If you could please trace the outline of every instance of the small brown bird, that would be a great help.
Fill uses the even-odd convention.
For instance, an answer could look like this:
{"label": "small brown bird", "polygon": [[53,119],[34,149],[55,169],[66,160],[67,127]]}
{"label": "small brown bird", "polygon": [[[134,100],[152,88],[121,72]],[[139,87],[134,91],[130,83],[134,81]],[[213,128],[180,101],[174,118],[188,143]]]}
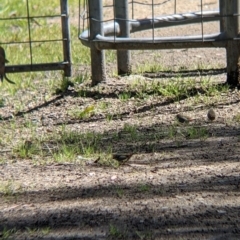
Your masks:
{"label": "small brown bird", "polygon": [[10,62],[6,59],[5,55],[5,51],[0,45],[0,78],[3,83],[3,80],[5,77],[6,81],[7,81],[12,84],[16,84],[14,82],[7,78],[9,77],[6,76],[5,69],[5,63],[6,63]]}
{"label": "small brown bird", "polygon": [[181,123],[188,123],[193,120],[193,119],[188,116],[181,114],[177,114],[176,116],[177,120]]}
{"label": "small brown bird", "polygon": [[216,116],[216,115],[215,111],[211,108],[211,110],[210,108],[207,114],[208,119],[211,121],[215,120]]}
{"label": "small brown bird", "polygon": [[122,153],[113,153],[112,156],[113,159],[118,161],[121,165],[122,164],[128,161],[133,155],[133,153],[128,154]]}

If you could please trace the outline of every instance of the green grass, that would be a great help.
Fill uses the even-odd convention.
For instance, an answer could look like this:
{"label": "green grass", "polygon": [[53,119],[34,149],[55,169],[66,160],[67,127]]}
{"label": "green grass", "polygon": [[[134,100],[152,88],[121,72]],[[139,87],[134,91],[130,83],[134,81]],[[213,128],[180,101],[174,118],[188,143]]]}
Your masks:
{"label": "green grass", "polygon": [[160,81],[153,80],[148,82],[136,79],[129,87],[129,91],[124,92],[121,96],[121,99],[127,100],[131,97],[129,92],[137,92],[135,97],[144,99],[148,95],[157,95],[165,97],[172,99],[176,101],[180,100],[183,98],[187,98],[191,96],[196,96],[200,94],[207,96],[214,96],[219,95],[223,92],[229,91],[227,86],[217,85],[211,82],[208,78],[204,79],[201,83],[197,85],[194,80],[190,78],[186,80],[179,77],[178,78],[160,82]]}
{"label": "green grass", "polygon": [[5,105],[5,99],[1,98],[0,101],[0,108],[4,107]]}
{"label": "green grass", "polygon": [[234,118],[235,121],[239,123],[240,123],[240,114],[239,113],[237,114],[236,115]]}
{"label": "green grass", "polygon": [[113,114],[107,114],[106,116],[106,120],[109,122],[113,120]]}
{"label": "green grass", "polygon": [[[0,38],[2,43],[29,41],[28,28],[28,23],[27,19],[15,19],[14,18],[27,16],[27,10],[26,3],[16,0],[6,1],[1,1],[0,6],[1,18],[7,18],[12,17],[13,19],[9,20],[0,21]],[[43,72],[21,73],[8,74],[9,78],[13,80],[17,85],[12,85],[5,83],[0,87],[13,96],[21,89],[28,90],[26,89],[37,90],[34,82],[46,77],[46,73],[48,75],[48,79],[45,84],[55,92],[59,84],[61,85],[60,89],[66,89],[66,82],[61,83],[61,71],[54,71],[47,73]],[[50,17],[48,18],[34,18],[31,22],[31,33],[32,41],[58,40],[62,38],[61,25],[61,21],[60,17],[55,18]],[[32,43],[32,57],[33,63],[42,63],[59,62],[63,61],[62,42],[40,42]],[[10,65],[27,64],[31,64],[30,51],[30,47],[28,43],[19,43],[15,44],[0,44],[5,49],[6,55]],[[90,65],[90,50],[81,44],[78,38],[78,28],[77,24],[70,24],[72,62],[75,64],[85,64]],[[51,16],[60,14],[60,6],[58,0],[48,1],[44,0],[39,2],[29,1],[29,8],[30,16]],[[78,11],[78,0],[69,0],[69,9],[70,13]],[[76,77],[75,82],[81,82],[90,77],[86,74],[81,76]],[[51,80],[55,80],[53,85]]]}
{"label": "green grass", "polygon": [[[157,106],[150,102],[156,98],[166,104],[163,108],[168,107],[166,99],[171,103],[186,99],[189,103],[189,108],[193,109],[199,102],[209,105],[219,100],[222,93],[230,90],[225,86],[217,85],[212,83],[210,78],[205,78],[196,86],[194,79],[184,79],[180,76],[164,81],[148,81],[142,80],[137,77],[117,96],[109,96],[107,101],[102,89],[90,88],[85,85],[79,89],[76,87],[90,80],[90,50],[82,45],[78,39],[78,30],[76,25],[71,25],[71,37],[72,61],[76,70],[72,79],[63,77],[61,71],[23,73],[9,74],[9,78],[15,81],[16,85],[11,85],[5,82],[0,85],[0,110],[2,110],[0,118],[0,147],[10,152],[0,157],[0,164],[8,164],[12,161],[28,160],[32,164],[62,163],[85,164],[89,159],[93,161],[99,158],[98,164],[103,166],[104,171],[108,167],[116,168],[120,167],[120,163],[112,159],[112,152],[127,150],[138,153],[148,153],[162,151],[162,142],[179,146],[184,143],[195,139],[204,140],[208,137],[208,129],[201,126],[191,125],[183,126],[169,123],[158,126],[152,126],[150,121],[145,130],[141,119],[144,113],[137,110],[149,106],[148,111],[152,114]],[[54,98],[56,94],[61,94],[63,103],[69,97],[73,105],[61,105],[67,109],[66,119],[60,119],[64,124],[44,126],[33,121],[35,114],[38,120],[38,114],[48,114],[54,104],[63,104],[54,101],[41,109],[41,105]],[[33,60],[37,63],[53,62],[62,60],[62,48],[61,43],[33,43]],[[27,40],[27,25],[25,20],[14,20],[5,22],[0,21],[0,30],[1,42]],[[34,40],[46,40],[51,37],[61,38],[61,31],[59,21],[49,23],[48,19],[40,19],[36,18],[32,30]],[[29,46],[25,44],[10,44],[4,46],[10,64],[28,64],[30,60],[29,55]],[[31,1],[34,5],[30,6],[33,14],[41,15],[58,13],[59,5],[59,0],[55,1]],[[26,15],[25,4],[21,1],[0,1],[0,12],[6,17],[12,14],[19,16]],[[16,196],[24,188],[15,181],[5,181],[0,183],[0,195],[7,197]],[[109,235],[114,239],[124,239],[126,233],[117,225],[109,224]],[[164,66],[149,63],[139,68],[139,72],[149,71],[153,72],[167,70]],[[40,229],[33,227],[24,230],[29,234],[40,236],[47,235],[50,231],[49,227]],[[137,190],[146,195],[152,190],[150,185],[143,183],[137,186]],[[125,109],[132,111],[139,119],[139,125],[130,121],[132,116],[130,115],[125,118]],[[15,229],[3,229],[2,239],[9,239],[15,233]],[[106,51],[106,58],[108,62],[116,62],[116,56],[115,51]],[[152,232],[135,232],[140,239],[152,239]],[[23,116],[14,116],[18,111],[26,111],[36,106],[40,106],[37,110]],[[115,191],[119,198],[125,198],[124,189],[119,187]],[[69,0],[70,11],[77,7],[78,0]],[[101,99],[97,100],[88,96],[93,89]],[[9,116],[13,115],[13,119],[1,121],[4,115]],[[165,195],[165,189],[159,189],[158,195]],[[115,106],[111,98],[119,98],[115,101],[120,104]],[[104,127],[109,124],[111,131],[105,131]],[[240,123],[240,116],[236,115],[235,121]],[[69,116],[75,125],[68,124]],[[81,101],[74,105],[74,101],[82,97]],[[161,115],[160,104],[156,114]],[[10,109],[8,114],[4,112],[6,106]],[[74,87],[74,91],[65,91]],[[126,118],[128,123],[123,123]],[[86,127],[88,120],[90,124]],[[49,111],[44,111],[45,107]]]}
{"label": "green grass", "polygon": [[[25,2],[23,3],[17,0],[12,0],[10,5],[8,0],[0,2],[0,10],[2,14],[1,17],[6,18],[12,17],[13,19],[5,21],[0,21],[0,38],[2,43],[15,42],[23,42],[29,40],[28,29],[28,23],[27,19],[14,19],[14,17],[27,17],[27,10]],[[58,40],[62,38],[61,25],[61,21],[60,17],[55,18],[50,17],[48,18],[34,18],[31,22],[31,33],[32,41]],[[58,62],[63,60],[62,45],[62,41],[57,42],[40,42],[32,43],[32,53],[33,63],[43,63]],[[83,46],[78,38],[78,32],[79,32],[77,24],[71,24],[71,20],[72,15],[70,15],[70,27],[72,63],[82,65],[90,65],[90,49]],[[19,43],[15,44],[3,44],[9,64],[13,65],[18,64],[30,64],[30,46],[26,43]],[[30,16],[51,16],[60,14],[59,0],[48,1],[44,0],[39,2],[29,1],[29,6]],[[32,73],[29,79],[29,73],[17,73],[15,74],[9,74],[13,80],[17,83],[16,89],[22,88],[26,88],[26,86],[21,86],[22,82],[23,78],[25,82],[29,80],[31,82],[40,75],[37,73]],[[75,11],[76,19],[78,14],[78,0],[68,0],[70,14]],[[106,51],[106,58],[112,62],[116,57],[115,51]],[[76,81],[80,82],[89,77],[90,76],[80,76]],[[9,88],[14,88],[13,86],[9,86]],[[10,30],[12,33],[8,34]]]}
{"label": "green grass", "polygon": [[123,198],[124,196],[124,189],[119,186],[117,186],[116,189],[117,196],[120,198]]}
{"label": "green grass", "polygon": [[23,230],[21,231],[14,228],[9,229],[5,227],[4,227],[3,231],[0,234],[0,239],[3,240],[17,239],[18,235],[17,237],[18,231],[21,234],[25,235],[28,234],[28,236],[30,235],[32,239],[32,237],[37,238],[41,238],[47,235],[51,232],[51,228],[50,227],[36,228],[38,227],[33,228],[27,227]]}
{"label": "green grass", "polygon": [[44,141],[48,146],[48,142],[51,142],[51,145],[54,146],[53,150],[51,151],[54,161],[59,162],[75,162],[79,156],[89,157],[93,157],[97,156],[101,154],[101,148],[100,150],[101,140],[100,135],[92,132],[89,132],[85,134],[83,134],[75,132],[68,131],[63,127],[62,133],[58,136],[54,135],[49,137]]}
{"label": "green grass", "polygon": [[81,84],[89,80],[90,80],[91,77],[89,73],[85,72],[81,73],[83,72],[80,73],[74,78],[74,82],[80,84]]}
{"label": "green grass", "polygon": [[[207,138],[209,133],[207,128],[193,125],[185,126],[181,126],[177,124],[155,128],[150,132],[138,129],[138,125],[129,123],[125,123],[116,131],[105,132],[99,133],[88,130],[85,132],[79,132],[68,129],[68,126],[64,125],[58,130],[53,129],[53,131],[47,134],[36,134],[37,127],[30,120],[26,118],[24,124],[18,125],[13,119],[8,127],[10,131],[13,131],[12,135],[4,131],[5,126],[1,129],[2,135],[0,139],[0,143],[6,146],[10,146],[10,153],[12,148],[12,155],[20,159],[27,159],[31,160],[35,163],[64,162],[79,162],[79,156],[81,157],[95,159],[100,157],[99,163],[107,166],[118,167],[118,163],[111,158],[111,153],[117,151],[123,151],[117,148],[128,147],[134,152],[138,152],[140,147],[144,145],[147,152],[154,152],[158,149],[159,141],[168,140],[178,143],[192,139],[196,139],[203,140]],[[72,112],[74,118],[83,121],[91,117],[95,110],[96,110],[94,105],[89,105],[80,110],[76,110]],[[102,107],[105,112],[107,123],[112,120],[111,109],[107,110],[109,105],[102,101]],[[16,130],[23,136],[17,140],[17,144],[12,146],[12,139]],[[97,107],[100,109],[101,104]],[[1,162],[5,162],[3,158]]]}
{"label": "green grass", "polygon": [[[37,72],[9,74],[9,78],[15,81],[15,86],[4,82],[1,86],[0,91],[1,95],[0,104],[1,109],[8,105],[13,105],[13,118],[8,122],[4,122],[0,127],[0,143],[13,151],[12,155],[21,159],[50,159],[54,161],[75,161],[79,155],[88,156],[101,155],[101,161],[111,166],[110,154],[119,140],[129,144],[139,141],[140,143],[146,141],[146,136],[137,130],[138,126],[132,125],[128,123],[123,125],[122,136],[118,136],[117,131],[112,132],[107,149],[104,145],[104,138],[109,138],[104,133],[100,134],[92,132],[78,133],[66,129],[59,132],[53,128],[53,133],[44,135],[37,131],[38,126],[30,119],[26,119],[20,124],[14,119],[14,115],[20,111],[26,111],[28,103],[35,106],[35,101],[38,97],[42,99],[36,102],[42,104],[52,99],[55,94],[64,94],[71,86],[76,92],[77,97],[88,97],[92,89],[86,86],[75,89],[75,85],[83,83],[90,80],[90,50],[82,45],[78,38],[78,29],[77,24],[71,24],[71,38],[72,60],[74,66],[83,65],[85,70],[75,73],[74,77],[70,79],[62,76],[61,72],[57,71],[49,72]],[[180,76],[164,81],[147,81],[137,77],[132,81],[116,97],[120,99],[121,105],[125,106],[134,101],[135,106],[142,106],[148,98],[162,97],[170,102],[179,101],[183,99],[189,99],[189,105],[195,105],[200,102],[209,105],[219,100],[222,93],[229,90],[226,86],[213,84],[210,78],[202,78],[197,87],[193,78],[184,79]],[[69,108],[67,112],[74,120],[85,121],[101,114],[108,124],[117,119],[122,119],[121,110],[118,105],[115,109],[111,101],[98,103],[94,101],[77,107]],[[51,38],[61,38],[60,18],[35,18],[31,27],[33,40],[47,40]],[[14,19],[7,21],[0,21],[0,34],[2,42],[17,41],[28,41],[28,25],[26,19]],[[61,43],[33,43],[33,59],[35,63],[62,61],[62,48]],[[11,64],[22,64],[29,63],[29,45],[22,44],[13,44],[3,45],[6,51],[7,57]],[[59,14],[59,1],[55,0],[50,2],[45,0],[40,2],[30,1],[30,13],[34,16]],[[0,11],[3,17],[13,17],[26,16],[26,4],[17,0],[0,2]],[[154,141],[165,139],[175,140],[177,133],[177,125],[165,127],[162,132],[154,133],[148,144],[148,149],[153,151],[157,148]],[[182,133],[190,139],[203,139],[207,136],[206,129],[192,127]],[[168,69],[158,64],[148,62],[143,69],[138,69],[139,72],[149,71],[154,72]],[[116,62],[116,51],[106,51],[106,61]],[[70,14],[78,8],[78,0],[69,0]],[[99,87],[94,89],[99,98],[104,90]],[[156,61],[161,56],[156,54]],[[13,144],[15,137],[18,141]]]}
{"label": "green grass", "polygon": [[150,240],[154,239],[153,234],[153,232],[149,230],[150,231],[137,231],[135,232],[137,236],[138,236],[140,240]]}
{"label": "green grass", "polygon": [[32,236],[38,237],[42,237],[49,234],[51,230],[50,227],[36,228],[38,227],[34,228],[26,227],[26,229],[27,233],[31,235]]}
{"label": "green grass", "polygon": [[95,110],[95,106],[91,105],[90,106],[83,108],[85,109],[79,110],[72,110],[69,114],[75,118],[80,119],[86,119],[94,115]]}
{"label": "green grass", "polygon": [[2,231],[0,236],[1,238],[1,240],[6,240],[13,239],[12,236],[14,234],[17,232],[15,228],[9,229],[8,230],[5,226],[3,230],[4,231]]}
{"label": "green grass", "polygon": [[[125,123],[115,131],[114,130],[110,133],[96,133],[89,130],[85,132],[78,132],[67,129],[67,126],[62,125],[62,129],[52,128],[51,132],[47,133],[42,133],[37,130],[39,126],[40,122],[34,122],[30,115],[25,115],[20,124],[15,117],[8,122],[3,121],[0,127],[1,136],[0,137],[0,143],[4,148],[8,149],[14,158],[25,159],[31,160],[35,163],[62,162],[74,162],[78,161],[78,156],[94,158],[100,157],[99,163],[108,166],[117,167],[117,163],[112,160],[109,154],[115,151],[116,146],[123,146],[130,147],[136,152],[141,149],[142,143],[145,143],[148,152],[153,152],[158,150],[158,142],[167,139],[181,145],[182,141],[194,139],[205,140],[208,136],[208,128],[193,125],[187,126],[179,126],[179,124],[171,124],[157,130],[149,134],[144,131],[142,133],[137,124]],[[116,106],[106,99],[98,101],[87,101],[81,106],[70,107],[66,114],[71,117],[71,119],[83,122],[96,117],[100,116],[101,121],[105,119],[107,124],[111,124],[112,121],[122,119],[121,114],[121,107]],[[151,82],[137,81],[129,85],[130,92],[134,89],[141,91],[152,97],[157,96],[164,88],[166,91],[165,97],[175,100],[189,94],[188,89],[191,93],[192,82],[190,80],[184,83],[180,79],[174,82],[167,82],[160,85],[157,81]],[[229,90],[225,87],[215,85],[207,80],[201,84],[205,87],[199,87],[199,93],[188,98],[190,108],[194,109],[194,106],[200,98],[204,98],[208,99],[207,105],[211,105],[214,98]],[[16,112],[25,108],[24,100],[21,95],[14,107]],[[136,96],[133,103],[140,104],[146,104],[144,100],[138,100]],[[51,98],[51,94],[48,92],[44,96],[46,99]],[[128,104],[128,100],[119,103],[124,106]],[[4,100],[5,104],[10,104],[6,97]],[[1,162],[5,162],[6,158],[1,158]],[[234,120],[238,121],[237,115]],[[66,78],[66,83],[61,83],[68,85]],[[212,93],[216,94],[212,98]],[[18,132],[17,137],[14,132]],[[86,86],[85,93],[88,91]],[[99,89],[100,93],[103,90]]]}
{"label": "green grass", "polygon": [[71,162],[75,161],[77,156],[76,153],[77,151],[70,145],[71,146],[67,145],[64,145],[60,146],[57,152],[53,154],[53,159],[57,162]]}
{"label": "green grass", "polygon": [[26,158],[31,158],[31,156],[35,154],[39,154],[39,145],[38,147],[37,142],[27,141],[23,141],[25,142],[18,144],[20,145],[16,147],[15,151],[18,157],[23,158],[23,159]]}
{"label": "green grass", "polygon": [[200,127],[198,128],[194,127],[190,127],[186,129],[186,136],[190,139],[206,139],[209,135],[208,131],[206,127]]}
{"label": "green grass", "polygon": [[112,237],[114,237],[114,239],[124,239],[124,232],[123,232],[116,226],[112,224],[110,224],[109,229],[109,235]]}
{"label": "green grass", "polygon": [[129,92],[122,92],[124,93],[120,93],[118,96],[119,99],[123,101],[126,101],[130,99],[131,97],[131,93]]}
{"label": "green grass", "polygon": [[129,133],[129,134],[131,138],[131,140],[137,140],[138,135],[137,131],[137,127],[134,125],[130,125],[132,124],[125,123],[123,129],[123,131]]}
{"label": "green grass", "polygon": [[146,184],[140,184],[138,187],[139,191],[142,192],[149,192],[150,190],[150,186]]}
{"label": "green grass", "polygon": [[[71,82],[62,77],[60,71],[48,73],[40,72],[9,74],[9,77],[16,82],[15,86],[5,83],[1,86],[4,92],[6,90],[12,96],[16,95],[19,90],[26,90],[37,91],[35,82],[51,89],[53,93],[59,93],[63,92],[68,88],[69,84],[80,83],[90,79],[90,73],[84,72],[76,75]],[[151,94],[155,94],[177,99],[190,95],[189,89],[194,85],[192,79],[185,83],[180,78],[175,81],[170,81],[166,84],[159,84],[155,82],[149,84],[145,83],[140,85],[135,97],[145,99]],[[60,18],[53,18],[35,18],[31,23],[32,39],[37,41],[61,38],[61,29]],[[2,42],[19,41],[28,41],[28,23],[26,19],[11,19],[13,20],[0,21],[0,38]],[[62,61],[63,57],[62,50],[62,42],[58,42],[32,43],[33,63],[45,63]],[[72,63],[75,65],[85,65],[90,66],[90,49],[82,45],[78,38],[78,28],[77,24],[70,24],[71,34],[71,43]],[[3,45],[6,51],[7,57],[11,64],[30,64],[30,58],[29,45],[24,43]],[[48,1],[44,0],[39,2],[35,2],[29,1],[30,16],[35,16],[54,15],[59,14],[60,9],[58,0],[51,1],[51,5]],[[2,17],[17,17],[21,16],[26,17],[26,4],[16,0],[12,0],[10,5],[8,0],[0,2]],[[142,64],[143,69],[139,69],[138,72],[143,72],[148,71],[153,72],[169,70],[157,63],[150,63]],[[107,62],[116,62],[116,51],[110,50],[106,52]],[[130,90],[119,94],[119,99],[126,101],[132,97],[131,90],[134,86],[129,89]],[[69,0],[69,9],[70,13],[75,12],[78,8],[78,0]],[[216,88],[209,89],[208,84],[203,83],[203,87],[208,95],[212,95],[216,93]],[[157,53],[155,55],[156,62],[162,56]],[[16,111],[22,111],[21,106],[16,106]],[[43,82],[40,80],[46,78],[46,73],[48,80]],[[11,34],[8,33],[11,29]]]}
{"label": "green grass", "polygon": [[14,196],[18,193],[22,191],[22,186],[16,182],[12,180],[8,180],[10,181],[5,182],[7,181],[1,181],[0,184],[0,195],[2,195],[6,197],[13,196]]}
{"label": "green grass", "polygon": [[156,73],[154,72],[167,71],[171,70],[168,68],[170,67],[166,67],[158,63],[158,59],[156,58],[160,57],[158,53],[155,54],[156,61],[150,62],[149,61],[141,64],[138,64],[137,67],[136,72],[141,74],[145,72]]}
{"label": "green grass", "polygon": [[67,89],[68,90],[69,87],[73,87],[74,85],[74,83],[73,82],[69,80],[69,78],[63,76],[62,80],[60,84],[59,88],[56,89],[56,94],[64,93]]}

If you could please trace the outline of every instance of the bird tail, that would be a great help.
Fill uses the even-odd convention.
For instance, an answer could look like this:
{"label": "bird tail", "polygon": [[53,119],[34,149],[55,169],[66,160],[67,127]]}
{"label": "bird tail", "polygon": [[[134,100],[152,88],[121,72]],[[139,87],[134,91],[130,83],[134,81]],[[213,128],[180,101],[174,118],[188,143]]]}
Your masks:
{"label": "bird tail", "polygon": [[6,80],[8,82],[12,84],[16,84],[6,76],[6,75],[5,73],[4,77]]}

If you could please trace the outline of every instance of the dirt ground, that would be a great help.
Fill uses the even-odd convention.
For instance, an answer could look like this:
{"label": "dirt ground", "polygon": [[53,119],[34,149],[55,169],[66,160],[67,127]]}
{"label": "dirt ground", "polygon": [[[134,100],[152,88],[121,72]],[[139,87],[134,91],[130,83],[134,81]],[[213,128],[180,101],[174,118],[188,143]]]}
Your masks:
{"label": "dirt ground", "polygon": [[[42,100],[46,90],[39,89],[38,96],[27,102],[24,115],[15,113],[12,106],[18,97],[24,99],[26,92],[20,92],[5,106],[0,109],[2,134],[6,132],[13,116],[16,125],[21,126],[31,121],[36,123],[35,134],[40,137],[55,131],[61,135],[61,125],[65,125],[67,130],[79,132],[92,132],[102,134],[101,144],[105,147],[111,144],[115,152],[134,153],[129,161],[118,168],[109,167],[96,164],[83,164],[77,160],[73,163],[52,163],[40,164],[39,160],[15,158],[10,146],[6,146],[0,142],[2,159],[6,159],[0,163],[0,183],[9,183],[9,190],[15,194],[4,194],[0,192],[0,238],[7,239],[7,230],[11,239],[119,239],[203,239],[226,240],[240,239],[240,126],[236,118],[240,113],[240,95],[238,90],[231,90],[217,98],[213,96],[209,98],[209,104],[199,102],[195,104],[192,96],[174,102],[162,97],[151,97],[141,100],[134,98],[122,102],[118,97],[135,77],[111,77],[112,70],[117,64],[108,63],[108,81],[90,89],[87,97],[79,97],[76,89],[82,86],[71,87],[66,93],[54,96],[48,101]],[[225,50],[219,49],[205,49],[189,50],[161,51],[158,60],[154,51],[134,51],[132,55],[133,69],[149,61],[157,61],[165,66],[175,70],[184,66],[188,68],[199,66],[221,69],[226,66]],[[69,110],[102,103],[111,101],[111,110],[114,118],[107,122],[106,113],[99,113],[85,120],[79,120],[69,115]],[[175,117],[178,112],[183,112],[193,117],[193,121],[185,126],[180,125],[175,137],[168,140],[158,137],[176,123]],[[191,139],[182,129],[207,129],[207,138]],[[211,81],[222,83],[226,80],[225,72],[215,70],[208,75]],[[139,137],[133,141],[130,134],[123,131],[126,124],[135,126]],[[212,105],[217,113],[216,121],[210,122],[206,119],[207,111]],[[8,136],[16,139],[16,145],[20,134],[22,138],[28,139],[28,132],[18,131]],[[166,79],[170,81],[175,78],[164,72],[157,73],[160,81]],[[193,76],[189,74],[186,79],[192,78],[198,83],[204,76],[200,72]],[[205,6],[217,7],[217,1],[204,1]],[[151,75],[136,76],[148,82]],[[115,139],[115,134],[122,136],[120,142]],[[75,75],[79,72],[78,66],[74,66]]]}

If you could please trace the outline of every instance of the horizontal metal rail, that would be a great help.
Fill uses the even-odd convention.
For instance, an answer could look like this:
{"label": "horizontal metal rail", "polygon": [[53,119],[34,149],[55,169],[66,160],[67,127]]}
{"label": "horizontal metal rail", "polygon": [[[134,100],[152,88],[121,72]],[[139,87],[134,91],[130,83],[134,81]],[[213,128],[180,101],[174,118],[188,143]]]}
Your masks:
{"label": "horizontal metal rail", "polygon": [[[211,35],[190,36],[184,37],[169,37],[161,38],[157,37],[147,38],[119,38],[118,36],[121,31],[119,24],[115,21],[116,22],[104,23],[103,28],[104,36],[100,35],[101,34],[96,35],[95,39],[91,40],[99,50],[104,49],[140,49],[144,48],[151,49],[177,48],[188,47],[225,47],[224,39],[226,34],[222,33],[219,33]],[[207,11],[205,12],[197,12],[180,14],[176,14],[164,16],[157,16],[152,19],[151,18],[136,20],[128,20],[130,27],[130,32],[132,33],[144,30],[152,29],[154,24],[154,28],[159,28],[180,25],[197,23],[214,21],[218,21],[221,19],[219,11]],[[79,38],[84,45],[88,47],[91,45],[89,35],[90,35],[89,30],[85,30],[79,37]],[[94,21],[98,21],[97,19],[91,19]],[[122,19],[116,19],[119,20],[124,20]]]}
{"label": "horizontal metal rail", "polygon": [[[68,0],[60,0],[60,14],[49,15],[45,15],[31,16],[30,15],[29,1],[26,1],[27,9],[27,16],[21,17],[14,17],[0,18],[0,21],[6,21],[19,20],[26,19],[28,24],[27,26],[28,32],[28,41],[13,41],[1,42],[0,40],[0,45],[6,45],[15,44],[13,45],[21,44],[25,44],[29,46],[30,58],[29,63],[27,64],[13,65],[9,65],[5,66],[6,73],[26,72],[31,71],[43,71],[64,70],[64,76],[71,76],[71,57],[70,38],[69,15],[68,4]],[[61,21],[62,38],[46,40],[32,40],[32,34],[31,21],[35,19],[41,19],[43,18],[59,18]],[[61,62],[41,63],[33,63],[33,57],[32,52],[33,44],[38,43],[46,43],[49,42],[58,42],[62,43],[62,47],[63,57]]]}
{"label": "horizontal metal rail", "polygon": [[151,17],[146,19],[132,21],[130,22],[131,28],[131,33],[135,32],[149,29],[149,25],[151,28],[154,24],[154,28],[160,28],[188,24],[201,23],[203,20],[204,22],[219,21],[221,18],[219,12],[220,11],[207,11],[203,12],[197,11],[199,12],[186,13],[180,14],[176,14],[164,16],[156,16],[152,19]]}
{"label": "horizontal metal rail", "polygon": [[[79,34],[79,39],[85,46],[90,47],[91,51],[96,55],[91,55],[92,69],[92,85],[95,85],[102,81],[105,81],[105,68],[104,49],[111,49],[117,50],[118,74],[130,74],[131,65],[130,60],[130,50],[147,49],[168,49],[191,48],[212,48],[221,47],[226,49],[227,59],[227,82],[232,85],[240,85],[240,52],[240,0],[219,0],[219,9],[212,11],[203,11],[203,4],[201,0],[201,11],[198,11],[190,13],[176,14],[176,6],[177,0],[175,0],[174,13],[170,15],[156,16],[154,1],[143,2],[132,0],[132,20],[128,16],[128,7],[129,1],[125,0],[113,0],[113,19],[107,21],[103,21],[103,0],[85,0],[84,13],[79,15],[83,21],[87,20],[90,28]],[[156,29],[160,28],[183,25],[188,24],[198,24],[201,28],[199,35],[181,36],[162,37]],[[134,14],[134,3],[151,6],[152,15],[143,19],[135,19]],[[212,34],[204,34],[204,23],[218,21],[220,29],[218,33]],[[145,30],[149,30],[150,37],[131,37],[130,33],[132,33]],[[164,4],[170,0],[163,0],[160,4]]]}
{"label": "horizontal metal rail", "polygon": [[69,68],[69,62],[58,62],[54,63],[47,63],[35,64],[17,65],[5,66],[5,72],[8,73],[24,72],[35,71],[45,71],[60,70],[64,70]]}
{"label": "horizontal metal rail", "polygon": [[224,32],[219,34],[211,35],[201,35],[193,37],[180,37],[182,38],[177,37],[153,38],[155,39],[149,38],[142,39],[138,38],[124,38],[104,37],[100,36],[102,35],[97,35],[95,40],[93,42],[98,50],[107,49],[127,49],[131,50],[144,49],[169,49],[192,48],[203,48],[222,47],[222,48],[226,47],[226,41],[224,37],[225,36]]}

